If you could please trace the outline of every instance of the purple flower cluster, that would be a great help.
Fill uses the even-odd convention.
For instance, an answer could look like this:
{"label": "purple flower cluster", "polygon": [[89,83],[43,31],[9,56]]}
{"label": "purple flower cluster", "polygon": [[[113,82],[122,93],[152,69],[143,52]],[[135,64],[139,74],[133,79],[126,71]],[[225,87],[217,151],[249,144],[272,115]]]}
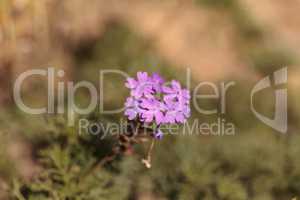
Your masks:
{"label": "purple flower cluster", "polygon": [[126,83],[126,87],[130,89],[130,97],[127,98],[125,105],[125,114],[130,121],[136,119],[143,123],[154,123],[157,125],[163,124],[167,124],[184,123],[190,115],[190,104],[189,106],[190,94],[187,89],[183,89],[178,81],[173,80],[170,84],[166,84],[162,77],[155,73],[151,76],[148,75],[147,72],[137,72],[137,79],[132,78],[128,78]]}

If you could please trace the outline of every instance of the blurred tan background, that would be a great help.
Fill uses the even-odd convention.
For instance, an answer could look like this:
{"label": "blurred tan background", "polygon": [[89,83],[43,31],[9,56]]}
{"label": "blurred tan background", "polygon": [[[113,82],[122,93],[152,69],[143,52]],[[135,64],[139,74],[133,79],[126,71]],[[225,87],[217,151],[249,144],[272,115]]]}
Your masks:
{"label": "blurred tan background", "polygon": [[[299,148],[291,150],[291,155],[275,156],[290,148],[291,143],[298,147],[300,142],[298,137],[300,117],[299,101],[300,77],[299,63],[300,49],[300,0],[151,0],[147,1],[137,0],[64,0],[0,0],[0,137],[1,143],[0,150],[0,199],[9,198],[12,179],[19,177],[30,180],[38,170],[43,170],[37,154],[44,146],[43,133],[53,129],[51,125],[46,124],[41,117],[25,116],[15,107],[12,96],[12,88],[15,80],[20,73],[30,69],[54,67],[65,71],[64,81],[74,81],[87,80],[97,83],[97,69],[121,69],[133,75],[139,70],[157,71],[171,79],[185,80],[182,76],[187,68],[191,69],[194,82],[237,80],[239,85],[230,98],[228,108],[232,111],[227,117],[238,126],[239,139],[227,141],[217,138],[204,140],[200,137],[199,142],[194,144],[195,148],[202,145],[220,145],[220,161],[212,161],[219,157],[202,149],[194,149],[200,156],[191,154],[192,159],[201,162],[205,153],[209,163],[220,162],[218,166],[212,170],[209,179],[216,178],[215,183],[201,179],[201,168],[191,168],[196,165],[188,158],[181,172],[175,171],[178,176],[187,176],[189,185],[176,185],[172,188],[162,189],[155,189],[156,181],[142,180],[138,190],[125,197],[114,197],[118,199],[261,199],[290,199],[300,194],[299,155]],[[289,123],[288,138],[293,137],[292,142],[288,142],[268,127],[265,127],[251,115],[248,107],[250,90],[258,80],[284,66],[288,66],[288,99]],[[47,100],[44,94],[45,81],[27,82],[24,90],[26,101],[35,105],[45,105]],[[109,92],[105,101],[106,106],[123,104],[126,93],[125,89],[120,89],[121,98],[116,99],[116,92]],[[288,167],[284,166],[274,169],[263,165],[261,171],[256,172],[257,163],[265,160],[275,167],[277,162],[291,162]],[[263,111],[272,111],[274,103],[261,98],[257,104]],[[111,79],[109,87],[119,87],[120,80]],[[228,147],[241,144],[241,152],[233,151]],[[256,159],[251,157],[264,152],[267,158]],[[227,165],[232,166],[235,175],[227,174]],[[213,175],[219,170],[224,173],[219,180]],[[254,186],[261,181],[262,189],[258,189]],[[85,95],[78,97],[79,101],[85,101]],[[195,113],[194,118],[206,118]],[[176,158],[183,153],[173,152]],[[157,166],[157,170],[167,170],[162,167]],[[162,154],[160,160],[169,156]],[[172,140],[175,149],[178,144]],[[165,165],[174,165],[166,161]],[[196,173],[200,177],[193,179]],[[188,140],[185,144],[193,144]],[[247,145],[240,141],[248,141]],[[162,172],[157,172],[159,178]],[[146,175],[136,175],[142,178]]]}

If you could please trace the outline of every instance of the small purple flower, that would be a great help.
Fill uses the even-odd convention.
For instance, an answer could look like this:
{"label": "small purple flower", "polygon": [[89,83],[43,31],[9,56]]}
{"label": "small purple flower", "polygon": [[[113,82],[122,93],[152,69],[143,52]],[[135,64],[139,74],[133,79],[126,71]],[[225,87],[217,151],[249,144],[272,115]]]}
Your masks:
{"label": "small purple flower", "polygon": [[131,95],[135,97],[136,98],[140,98],[143,96],[147,97],[152,98],[155,91],[154,92],[153,87],[154,81],[153,83],[152,77],[148,76],[149,75],[145,72],[138,72],[137,75],[137,80],[132,78],[128,78],[126,84],[125,84],[130,90],[131,88]]}
{"label": "small purple flower", "polygon": [[188,90],[184,89],[182,89],[178,81],[173,80],[170,87],[165,86],[164,88],[163,86],[163,92],[165,92],[164,101],[168,109],[167,110],[165,117],[165,123],[184,123],[186,120],[190,115],[190,105],[189,107],[190,94]]}
{"label": "small purple flower", "polygon": [[161,140],[163,136],[163,132],[159,129],[157,129],[154,134],[154,137],[159,140]]}
{"label": "small purple flower", "polygon": [[140,104],[138,100],[133,98],[134,97],[128,97],[125,104],[126,109],[125,111],[125,115],[127,116],[129,120],[133,120],[134,119],[140,114],[141,110],[139,106],[139,104]]}
{"label": "small purple flower", "polygon": [[163,85],[165,81],[164,80],[161,76],[156,73],[155,72],[152,76],[153,89],[155,92],[160,93],[162,90],[162,85]]}
{"label": "small purple flower", "polygon": [[126,87],[130,89],[135,89],[137,86],[138,82],[133,78],[127,78],[127,82],[125,84]]}
{"label": "small purple flower", "polygon": [[165,81],[164,80],[159,74],[155,73],[153,73],[152,78],[154,82],[158,82],[157,83],[162,85]]}
{"label": "small purple flower", "polygon": [[165,116],[165,123],[182,123],[186,122],[186,118],[183,112],[182,111],[174,110],[170,110],[172,111],[167,111],[166,115]]}
{"label": "small purple flower", "polygon": [[184,89],[182,89],[180,83],[177,81],[173,80],[171,83],[171,87],[165,86],[163,87],[163,91],[166,95],[164,97],[165,100],[176,99],[178,100],[176,101],[182,101],[182,103],[188,103],[190,99],[190,94],[188,90]]}
{"label": "small purple flower", "polygon": [[182,123],[186,122],[186,120],[190,115],[190,111],[189,104],[181,104],[180,102],[174,101],[168,101],[167,103],[166,101],[167,111],[165,115],[165,123]]}
{"label": "small purple flower", "polygon": [[145,121],[145,122],[149,123],[153,121],[155,119],[156,124],[161,124],[164,120],[164,116],[163,112],[165,109],[165,108],[164,104],[159,101],[155,99],[143,99],[141,103],[141,107],[146,110],[143,110],[141,116]]}
{"label": "small purple flower", "polygon": [[[125,110],[125,114],[130,120],[137,119],[142,123],[155,123],[156,125],[165,124],[184,123],[190,115],[190,94],[188,90],[182,88],[179,82],[174,80],[171,82],[170,86],[164,86],[165,81],[161,76],[155,73],[151,77],[145,72],[138,72],[136,79],[132,78],[128,78],[125,85],[130,89],[130,96],[127,100],[125,104],[126,108]],[[157,133],[162,133],[159,129]]]}

